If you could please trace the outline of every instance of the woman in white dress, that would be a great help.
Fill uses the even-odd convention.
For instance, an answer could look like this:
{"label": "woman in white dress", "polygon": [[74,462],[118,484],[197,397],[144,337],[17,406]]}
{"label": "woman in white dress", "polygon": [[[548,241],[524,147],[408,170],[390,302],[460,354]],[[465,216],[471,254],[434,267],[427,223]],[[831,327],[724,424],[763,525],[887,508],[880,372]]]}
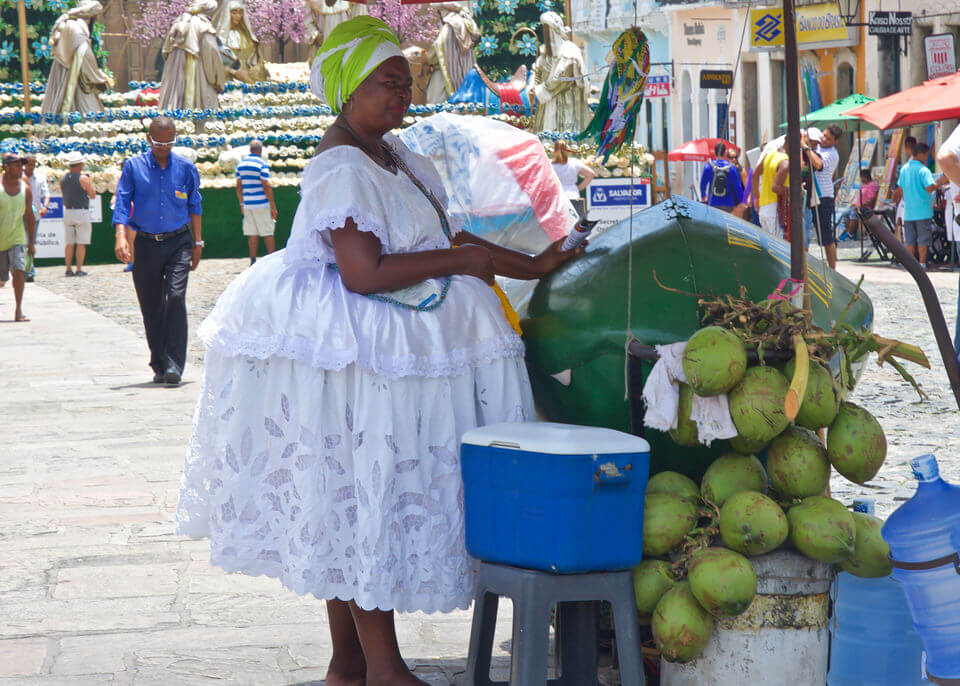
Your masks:
{"label": "woman in white dress", "polygon": [[560,180],[565,194],[582,216],[586,210],[580,192],[586,190],[595,177],[595,172],[580,159],[568,155],[569,151],[559,139],[555,144],[552,160],[552,165],[555,173]]}
{"label": "woman in white dress", "polygon": [[300,202],[287,248],[259,261],[229,285],[199,332],[207,347],[201,392],[181,488],[177,527],[187,536],[211,538],[211,563],[230,571],[277,577],[294,592],[326,599],[334,651],[326,680],[329,686],[422,684],[408,672],[397,648],[392,611],[448,611],[469,606],[473,591],[472,565],[464,546],[463,496],[458,449],[460,436],[466,429],[491,422],[535,419],[521,340],[508,323],[491,284],[496,273],[518,278],[539,278],[579,252],[561,253],[559,241],[536,257],[499,248],[451,226],[438,173],[427,159],[412,153],[388,132],[399,125],[410,104],[412,79],[396,38],[380,20],[361,16],[338,26],[324,43],[312,68],[311,87],[339,114],[304,171]]}

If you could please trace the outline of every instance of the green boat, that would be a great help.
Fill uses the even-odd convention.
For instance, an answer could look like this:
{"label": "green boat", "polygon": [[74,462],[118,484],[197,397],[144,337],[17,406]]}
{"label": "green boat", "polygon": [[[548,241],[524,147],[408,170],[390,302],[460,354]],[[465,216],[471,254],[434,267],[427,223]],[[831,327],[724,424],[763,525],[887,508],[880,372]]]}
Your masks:
{"label": "green boat", "polygon": [[[653,361],[633,358],[627,366],[625,347],[628,338],[627,307],[630,255],[632,259],[632,291],[630,330],[638,341],[651,346],[687,340],[700,326],[697,298],[676,291],[700,294],[737,294],[743,285],[750,300],[762,301],[790,276],[790,244],[761,232],[758,227],[699,203],[676,197],[634,214],[632,223],[626,220],[592,239],[584,254],[543,280],[517,303],[527,349],[527,363],[538,408],[546,420],[608,427],[645,435],[651,444],[651,473],[671,469],[698,479],[713,457],[730,448],[726,441],[716,441],[711,447],[679,448],[665,433],[643,428],[640,393]],[[855,291],[856,285],[808,254],[807,271],[814,325],[829,330],[840,316],[854,328],[872,327],[873,304],[864,294],[843,314]]]}

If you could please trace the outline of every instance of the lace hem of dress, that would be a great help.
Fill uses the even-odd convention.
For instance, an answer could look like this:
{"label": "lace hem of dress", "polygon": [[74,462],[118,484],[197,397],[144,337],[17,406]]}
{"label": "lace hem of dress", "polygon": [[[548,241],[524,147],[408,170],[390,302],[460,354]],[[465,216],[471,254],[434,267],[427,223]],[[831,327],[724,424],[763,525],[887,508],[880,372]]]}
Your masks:
{"label": "lace hem of dress", "polygon": [[215,323],[211,316],[202,323],[198,331],[198,336],[206,346],[227,357],[242,357],[262,360],[275,356],[289,359],[316,368],[337,371],[355,362],[365,370],[392,379],[410,376],[432,378],[452,376],[499,359],[524,356],[523,341],[514,334],[488,339],[468,348],[461,348],[430,356],[407,355],[394,357],[366,356],[355,350],[335,348],[306,338],[281,335],[266,337],[248,336],[229,331]]}
{"label": "lace hem of dress", "polygon": [[[283,587],[301,596],[311,595],[320,600],[333,600],[354,601],[364,611],[378,610],[405,613],[421,612],[426,614],[443,613],[468,609],[473,600],[474,593],[473,584],[465,581],[462,593],[453,597],[440,597],[434,593],[405,593],[399,597],[385,589],[380,592],[371,589],[359,594],[357,588],[346,583],[338,584],[322,579],[316,579],[310,582],[286,572],[281,564],[256,559],[243,563],[211,547],[210,564],[230,573],[240,573],[250,576],[263,576],[280,580]],[[178,520],[175,533],[197,540],[209,537],[209,531],[205,531],[201,522]],[[472,574],[468,573],[467,579],[472,579]]]}

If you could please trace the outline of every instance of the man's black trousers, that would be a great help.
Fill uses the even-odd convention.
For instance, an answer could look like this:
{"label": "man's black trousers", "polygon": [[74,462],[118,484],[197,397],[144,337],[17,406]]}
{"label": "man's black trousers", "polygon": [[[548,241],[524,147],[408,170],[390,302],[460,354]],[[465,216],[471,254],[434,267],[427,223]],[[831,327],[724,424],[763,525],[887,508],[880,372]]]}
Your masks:
{"label": "man's black trousers", "polygon": [[187,318],[185,297],[194,241],[190,230],[160,243],[138,231],[134,247],[133,279],[142,315],[148,344],[151,354],[150,365],[156,373],[163,374],[171,365],[181,374],[185,364],[187,340]]}

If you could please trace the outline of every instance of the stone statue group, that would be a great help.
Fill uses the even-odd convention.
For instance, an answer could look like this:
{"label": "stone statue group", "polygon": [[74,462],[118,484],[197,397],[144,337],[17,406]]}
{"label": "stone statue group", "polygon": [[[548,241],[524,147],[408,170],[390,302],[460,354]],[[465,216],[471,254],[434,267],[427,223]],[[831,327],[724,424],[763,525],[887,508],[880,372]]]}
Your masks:
{"label": "stone statue group", "polygon": [[[193,0],[171,26],[161,50],[165,61],[158,105],[163,110],[219,108],[218,96],[231,79],[252,83],[268,78],[259,41],[250,22],[244,0]],[[570,38],[570,31],[555,12],[545,12],[540,16],[544,37],[528,83],[522,84],[536,100],[537,107],[532,129],[541,130],[581,130],[589,120],[583,54]],[[59,17],[52,29],[51,41],[53,61],[42,106],[42,113],[92,112],[104,110],[98,95],[112,85],[111,77],[98,66],[91,43],[92,22],[104,10],[99,0],[85,0]],[[477,68],[474,49],[481,33],[465,3],[441,4],[441,29],[428,50],[408,49],[408,55],[427,78],[424,86],[426,103],[443,103],[456,92],[472,68]],[[307,40],[314,53],[330,30],[342,21],[366,11],[365,5],[341,0],[306,0]]]}

